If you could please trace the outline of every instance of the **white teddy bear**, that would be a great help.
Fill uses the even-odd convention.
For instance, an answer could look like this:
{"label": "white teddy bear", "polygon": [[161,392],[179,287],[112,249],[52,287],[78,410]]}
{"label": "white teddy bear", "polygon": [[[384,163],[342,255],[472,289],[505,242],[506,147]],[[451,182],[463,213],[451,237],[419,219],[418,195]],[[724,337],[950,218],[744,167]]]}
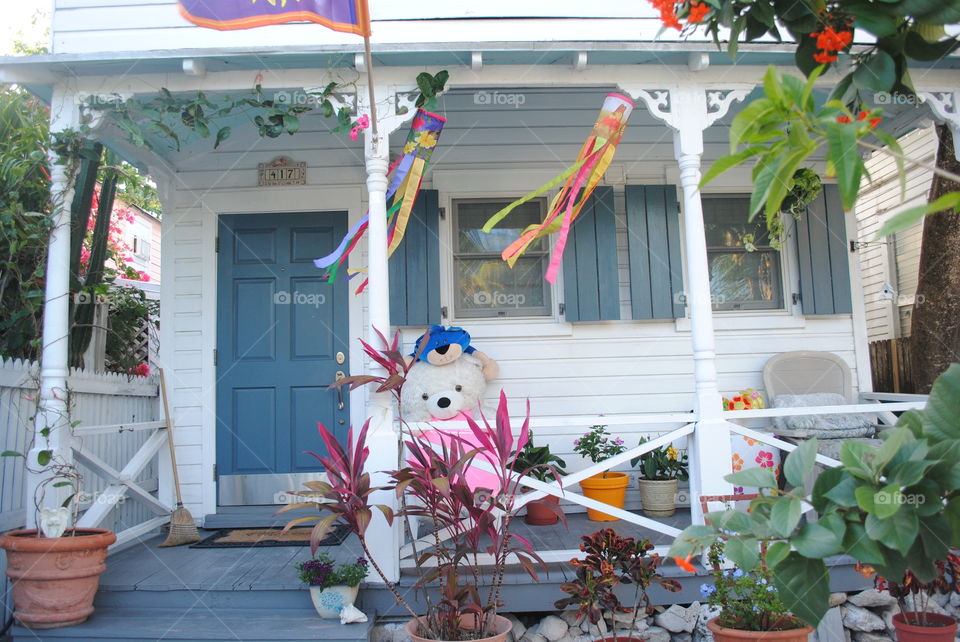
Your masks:
{"label": "white teddy bear", "polygon": [[402,387],[400,405],[402,417],[407,421],[414,422],[452,419],[462,412],[469,414],[476,409],[485,392],[487,380],[484,375],[484,362],[470,354],[463,354],[447,365],[436,366],[424,361],[418,361],[412,366]]}

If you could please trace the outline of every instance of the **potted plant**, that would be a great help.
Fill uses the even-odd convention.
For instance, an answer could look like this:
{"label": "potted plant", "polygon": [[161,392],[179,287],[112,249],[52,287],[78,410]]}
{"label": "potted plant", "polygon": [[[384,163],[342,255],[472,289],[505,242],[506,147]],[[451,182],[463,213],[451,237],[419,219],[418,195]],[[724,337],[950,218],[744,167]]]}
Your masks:
{"label": "potted plant", "polygon": [[[446,432],[440,443],[431,443],[423,434],[408,431],[401,420],[406,449],[406,466],[388,472],[391,482],[386,486],[373,486],[364,465],[370,453],[366,443],[369,420],[356,435],[350,429],[345,447],[320,423],[319,433],[329,452],[326,457],[317,456],[329,480],[307,482],[308,490],[298,494],[319,500],[287,505],[280,512],[309,507],[318,509],[322,516],[295,518],[286,527],[316,521],[310,541],[314,553],[319,542],[336,523],[345,523],[358,538],[365,556],[397,601],[412,617],[405,630],[413,640],[485,640],[503,642],[513,625],[497,612],[508,558],[515,557],[534,581],[538,579],[534,563],[545,566],[528,541],[511,533],[511,520],[520,483],[515,459],[528,440],[529,410],[516,438],[513,434],[505,394],[501,392],[494,426],[482,416],[482,425],[467,416],[470,438],[484,447],[476,449],[455,432]],[[413,540],[418,579],[413,587],[422,591],[427,611],[419,615],[381,569],[371,551],[365,532],[376,509],[390,523],[398,516],[408,525],[407,517],[425,518],[431,530],[424,540]],[[386,376],[353,380],[350,385],[372,383],[399,396],[406,372],[404,360],[397,348],[398,335],[380,351],[364,344],[365,350],[387,370]],[[491,468],[497,481],[495,489],[471,487],[466,472],[478,456]],[[393,488],[401,502],[400,511],[370,502],[373,492]],[[420,549],[419,541],[428,541],[430,546]]]}
{"label": "potted plant", "polygon": [[321,618],[334,619],[340,617],[341,610],[348,605],[353,605],[357,597],[360,583],[368,574],[368,562],[363,556],[354,561],[337,565],[328,553],[324,552],[310,559],[300,562],[296,566],[300,579],[309,587],[313,605]]}
{"label": "potted plant", "polygon": [[[529,432],[527,444],[521,449],[517,455],[515,464],[516,470],[526,475],[547,483],[556,480],[567,474],[563,468],[567,465],[563,459],[551,453],[549,445],[535,446],[533,442],[533,431]],[[549,495],[539,500],[532,501],[526,504],[525,523],[532,525],[551,525],[557,523],[564,514],[559,507],[559,496]],[[529,489],[524,488],[524,493]]]}
{"label": "potted plant", "polygon": [[[580,485],[586,497],[620,508],[624,507],[626,489],[629,484],[629,477],[626,473],[605,471],[581,481]],[[627,450],[621,437],[611,438],[605,425],[594,425],[578,439],[574,441],[574,451],[596,463],[602,462]],[[615,521],[619,518],[588,507],[587,511],[588,519],[594,521]]]}
{"label": "potted plant", "polygon": [[[678,481],[686,481],[688,477],[687,452],[671,445],[667,447],[659,447],[631,460],[631,465],[635,466],[640,465],[640,473],[638,483],[644,513],[650,516],[657,517],[671,516],[675,513]],[[647,442],[647,438],[642,438],[639,443],[641,445]]]}
{"label": "potted plant", "polygon": [[[787,456],[782,469],[786,485],[781,491],[771,468],[746,469],[724,478],[733,485],[758,487],[760,495],[751,500],[748,513],[731,509],[707,513],[707,524],[689,526],[675,540],[670,550],[681,562],[706,549],[720,536],[728,540],[726,554],[741,568],[755,567],[759,542],[764,542],[774,583],[788,609],[809,625],[816,625],[828,609],[829,576],[824,559],[843,552],[886,578],[904,578],[908,571],[925,585],[938,580],[938,564],[955,551],[960,543],[960,497],[956,467],[960,452],[960,364],[953,364],[935,382],[924,410],[904,412],[896,426],[880,433],[884,443],[877,447],[852,441],[844,443],[840,452],[841,465],[821,471],[808,492],[804,481],[813,473],[817,448],[816,439],[807,440]],[[803,512],[811,507],[816,520],[803,520]]]}
{"label": "potted plant", "polygon": [[[14,530],[0,536],[0,548],[6,551],[7,561],[6,573],[13,585],[14,616],[25,628],[48,629],[69,626],[84,622],[94,611],[93,601],[105,563],[108,547],[116,541],[116,535],[108,529],[72,527],[79,512],[78,491],[80,476],[75,466],[55,455],[49,450],[39,450],[36,463],[48,475],[38,486],[34,502],[39,528]],[[58,508],[44,508],[47,492],[66,495]],[[3,456],[20,457],[20,453],[4,452]]]}
{"label": "potted plant", "polygon": [[956,634],[958,621],[947,615],[928,612],[929,601],[933,594],[960,594],[960,554],[952,550],[944,560],[939,560],[936,564],[936,577],[927,582],[922,582],[915,574],[908,570],[898,583],[877,575],[875,579],[875,585],[878,590],[887,590],[897,600],[900,611],[892,617],[899,642],[951,642]]}
{"label": "potted plant", "polygon": [[805,642],[813,629],[794,616],[788,611],[774,585],[771,572],[765,562],[765,552],[761,552],[758,565],[748,573],[739,568],[724,569],[723,543],[718,540],[710,546],[708,558],[713,570],[713,584],[701,584],[701,594],[710,606],[721,609],[719,616],[708,621],[707,626],[717,642],[743,642],[747,640],[774,639],[783,642]]}
{"label": "potted plant", "polygon": [[[654,553],[648,553],[654,547],[647,539],[639,540],[618,535],[613,529],[608,528],[583,537],[579,549],[585,554],[583,558],[569,561],[575,570],[576,579],[560,584],[560,589],[569,596],[555,602],[555,608],[562,609],[577,605],[579,622],[587,619],[601,630],[605,641],[618,642],[632,639],[638,616],[646,617],[654,612],[646,590],[655,582],[672,593],[680,590],[680,584],[675,580],[663,578],[658,571],[663,559]],[[631,606],[624,606],[614,590],[620,584],[634,585],[634,597]],[[618,632],[618,622],[623,620],[616,615],[625,613],[633,614],[624,630]]]}

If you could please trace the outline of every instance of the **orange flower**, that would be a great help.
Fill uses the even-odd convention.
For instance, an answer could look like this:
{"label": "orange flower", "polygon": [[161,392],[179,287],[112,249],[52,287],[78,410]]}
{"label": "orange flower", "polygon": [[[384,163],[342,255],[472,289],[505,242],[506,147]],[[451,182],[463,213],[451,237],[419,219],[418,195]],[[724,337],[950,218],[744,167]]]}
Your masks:
{"label": "orange flower", "polygon": [[697,572],[695,568],[690,562],[692,558],[692,554],[685,558],[681,558],[676,556],[673,558],[676,564],[683,570],[687,572],[693,573]]}
{"label": "orange flower", "polygon": [[875,129],[879,124],[882,121],[882,117],[877,117],[869,119],[869,121],[871,129]]}
{"label": "orange flower", "polygon": [[652,5],[660,11],[660,19],[665,27],[671,27],[681,31],[682,27],[677,18],[675,11],[675,2],[672,0],[649,0]]}
{"label": "orange flower", "polygon": [[688,23],[698,23],[702,22],[704,18],[711,10],[710,6],[701,2],[695,2],[691,4],[688,16]]}
{"label": "orange flower", "polygon": [[837,117],[837,122],[846,124],[851,122],[851,118],[845,115],[842,115]]}
{"label": "orange flower", "polygon": [[817,53],[813,55],[815,61],[821,64],[827,64],[838,60],[838,56],[824,52],[822,53]]}

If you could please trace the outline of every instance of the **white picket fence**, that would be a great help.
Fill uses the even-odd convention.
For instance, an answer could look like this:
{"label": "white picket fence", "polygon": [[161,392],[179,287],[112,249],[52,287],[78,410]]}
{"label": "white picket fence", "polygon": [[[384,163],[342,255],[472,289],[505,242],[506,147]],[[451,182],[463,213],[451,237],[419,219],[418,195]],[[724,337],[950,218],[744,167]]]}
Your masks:
{"label": "white picket fence", "polygon": [[[75,430],[75,458],[81,477],[81,509],[85,514],[103,512],[104,501],[111,502],[111,509],[98,517],[99,525],[119,533],[135,528],[143,532],[145,524],[154,530],[160,522],[159,502],[151,506],[158,489],[157,444],[165,437],[158,400],[159,389],[156,377],[130,377],[122,374],[72,370],[68,379],[71,421],[80,421]],[[17,360],[0,360],[0,450],[24,453],[30,447],[36,403],[38,364]],[[2,457],[0,461],[0,531],[23,526],[27,509],[24,491],[24,459],[17,457]],[[129,493],[116,498],[117,479],[105,479],[101,469],[105,466],[116,471],[126,470],[133,460],[138,465],[129,481],[140,493],[139,501],[133,501]]]}

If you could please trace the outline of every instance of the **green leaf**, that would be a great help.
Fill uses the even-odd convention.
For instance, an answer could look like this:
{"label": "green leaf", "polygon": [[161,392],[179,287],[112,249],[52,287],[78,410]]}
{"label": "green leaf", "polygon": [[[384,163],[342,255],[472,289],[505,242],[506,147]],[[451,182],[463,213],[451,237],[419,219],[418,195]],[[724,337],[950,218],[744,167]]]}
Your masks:
{"label": "green leaf", "polygon": [[817,523],[808,523],[803,525],[797,535],[791,540],[797,552],[805,557],[814,558],[823,558],[838,553],[842,547],[842,541],[829,529]]}
{"label": "green leaf", "polygon": [[827,157],[833,164],[835,168],[843,209],[848,210],[854,206],[858,192],[862,175],[863,165],[857,147],[856,123],[846,124],[834,122],[829,122],[824,125],[828,147]]}
{"label": "green leaf", "polygon": [[873,466],[878,470],[884,469],[887,465],[896,455],[907,442],[913,440],[912,433],[906,428],[894,428],[883,432],[886,438],[875,454],[873,460]]}
{"label": "green leaf", "polygon": [[955,548],[960,546],[960,497],[953,497],[947,504],[945,508],[944,513],[951,527],[951,536],[950,545]]}
{"label": "green leaf", "polygon": [[907,31],[904,45],[904,51],[907,56],[914,60],[927,62],[930,61],[938,61],[956,50],[960,42],[955,37],[935,42],[929,42],[918,33],[914,31]]}
{"label": "green leaf", "polygon": [[52,458],[52,450],[46,449],[38,452],[37,458],[38,464],[42,467],[47,466],[50,462]]}
{"label": "green leaf", "polygon": [[890,517],[899,510],[902,504],[903,495],[900,490],[900,486],[896,484],[890,484],[875,493],[873,498],[874,508],[873,514],[880,519],[886,519]]}
{"label": "green leaf", "polygon": [[299,130],[300,124],[299,118],[294,115],[283,115],[283,126],[286,130],[291,135],[295,133]]}
{"label": "green leaf", "polygon": [[865,521],[866,534],[873,540],[880,542],[904,555],[906,555],[917,536],[919,528],[918,518],[915,510],[899,510],[889,518],[881,519],[872,514],[868,514]]}
{"label": "green leaf", "polygon": [[873,470],[870,469],[864,460],[864,456],[870,447],[864,443],[848,441],[841,446],[840,458],[845,470],[855,477],[867,481],[873,482],[876,476]]}
{"label": "green leaf", "polygon": [[705,518],[712,526],[725,531],[735,533],[747,533],[751,531],[752,525],[752,521],[749,516],[735,509],[729,509],[730,510],[712,512],[707,514]]}
{"label": "green leaf", "polygon": [[781,537],[787,537],[791,535],[799,522],[802,514],[802,501],[798,498],[781,499],[772,507],[770,517],[773,528]]}
{"label": "green leaf", "polygon": [[849,523],[844,538],[844,551],[859,561],[865,564],[875,565],[885,563],[885,558],[879,545],[868,536],[863,526],[857,523]]}
{"label": "green leaf", "polygon": [[[857,484],[854,478],[840,468],[831,470],[838,470],[840,473],[838,481],[834,485],[824,492],[824,497],[842,507],[851,507],[857,504],[855,495],[855,491]],[[818,476],[818,481],[823,475]]]}
{"label": "green leaf", "polygon": [[[923,412],[923,424],[925,433],[935,438],[943,440],[960,440],[960,364],[954,363],[946,371],[935,380],[926,406]],[[960,192],[955,192],[957,200],[960,205]]]}
{"label": "green leaf", "polygon": [[70,486],[72,487],[73,486],[72,482],[66,481],[60,481],[52,484],[52,487],[57,488]]}
{"label": "green leaf", "polygon": [[[920,536],[919,540],[923,546],[925,556],[932,561],[945,559],[949,551],[949,545],[951,538],[951,526],[947,518],[943,515],[938,514],[929,516],[921,521],[919,530]],[[929,581],[933,578],[928,578],[923,581]]]}
{"label": "green leaf", "polygon": [[815,627],[828,609],[829,590],[829,576],[824,562],[819,559],[809,559],[793,550],[773,569],[775,586],[783,602],[792,613],[810,625]]}
{"label": "green leaf", "polygon": [[224,126],[217,131],[214,149],[217,149],[222,142],[228,138],[231,134],[231,126]]}
{"label": "green leaf", "polygon": [[773,543],[768,547],[766,557],[766,562],[769,568],[774,569],[789,553],[791,548],[789,543],[784,541],[778,541]]}
{"label": "green leaf", "polygon": [[741,164],[748,159],[765,151],[767,147],[761,146],[751,146],[736,153],[724,156],[714,161],[704,175],[698,187],[702,188],[715,178],[728,170]]}
{"label": "green leaf", "polygon": [[895,63],[891,55],[877,48],[866,60],[861,62],[853,74],[853,81],[857,87],[877,92],[888,92],[892,89],[897,77]]}
{"label": "green leaf", "polygon": [[709,526],[701,525],[692,525],[683,530],[674,540],[670,547],[668,555],[684,558],[705,548],[707,542],[712,541],[717,537],[718,533],[716,529]]}
{"label": "green leaf", "polygon": [[756,567],[759,561],[758,542],[754,539],[745,539],[733,538],[724,543],[724,554],[738,567],[746,571],[750,571]]}
{"label": "green leaf", "polygon": [[[735,153],[740,142],[751,142],[749,137],[767,118],[775,113],[776,109],[775,104],[768,98],[759,98],[750,103],[735,117],[731,123],[729,134],[730,148],[731,153]],[[776,74],[772,67],[768,69],[767,74]]]}
{"label": "green leaf", "polygon": [[813,472],[818,445],[816,439],[805,440],[798,448],[789,453],[784,464],[783,470],[787,480],[791,484],[796,487],[803,487],[808,476]]}
{"label": "green leaf", "polygon": [[777,483],[771,468],[761,468],[760,467],[747,469],[733,473],[724,477],[726,481],[736,486],[754,487],[761,488],[776,488]]}
{"label": "green leaf", "polygon": [[0,452],[0,457],[22,457],[25,456],[21,453],[14,451],[8,450],[6,450],[1,453]]}
{"label": "green leaf", "polygon": [[428,98],[434,96],[433,79],[432,75],[427,72],[423,72],[417,75],[416,80],[417,85],[423,97]]}

